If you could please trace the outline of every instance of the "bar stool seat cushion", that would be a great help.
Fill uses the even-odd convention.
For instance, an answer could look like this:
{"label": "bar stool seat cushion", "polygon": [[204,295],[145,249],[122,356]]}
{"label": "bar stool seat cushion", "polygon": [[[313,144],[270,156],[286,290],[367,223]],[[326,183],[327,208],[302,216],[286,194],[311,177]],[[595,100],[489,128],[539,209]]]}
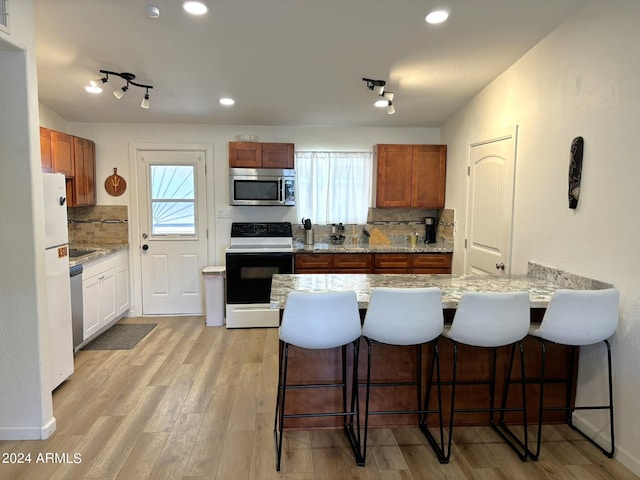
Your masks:
{"label": "bar stool seat cushion", "polygon": [[[377,342],[393,345],[416,345],[428,342],[439,336],[442,331],[444,322],[442,307],[442,292],[438,287],[418,288],[394,288],[380,287],[372,290],[368,309],[362,331],[362,335]],[[397,318],[401,310],[403,318]]]}
{"label": "bar stool seat cushion", "polygon": [[497,347],[511,344],[521,340],[528,334],[530,322],[529,312],[530,306],[530,300],[528,292],[499,293],[495,292],[468,292],[463,295],[458,306],[451,326],[446,326],[443,332],[443,336],[460,343],[482,347]]}
{"label": "bar stool seat cushion", "polygon": [[334,292],[309,292],[293,291],[288,295],[279,332],[279,338],[289,344],[308,349],[327,349],[345,345],[359,338],[361,334],[361,326],[356,293],[352,291]]}
{"label": "bar stool seat cushion", "polygon": [[619,291],[615,289],[591,290],[568,290],[562,289],[556,291],[551,299],[541,324],[532,326],[529,331],[530,335],[561,344],[575,346],[595,344],[608,338],[614,334],[618,325],[618,313]]}

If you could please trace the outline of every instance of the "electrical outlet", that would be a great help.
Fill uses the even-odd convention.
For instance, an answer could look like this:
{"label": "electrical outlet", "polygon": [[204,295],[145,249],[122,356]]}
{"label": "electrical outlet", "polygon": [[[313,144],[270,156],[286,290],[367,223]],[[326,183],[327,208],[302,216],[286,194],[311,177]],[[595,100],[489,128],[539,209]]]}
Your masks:
{"label": "electrical outlet", "polygon": [[453,229],[453,233],[456,234],[458,233],[458,221],[456,220],[454,220]]}
{"label": "electrical outlet", "polygon": [[230,209],[218,209],[217,213],[217,217],[220,219],[231,219],[231,213]]}

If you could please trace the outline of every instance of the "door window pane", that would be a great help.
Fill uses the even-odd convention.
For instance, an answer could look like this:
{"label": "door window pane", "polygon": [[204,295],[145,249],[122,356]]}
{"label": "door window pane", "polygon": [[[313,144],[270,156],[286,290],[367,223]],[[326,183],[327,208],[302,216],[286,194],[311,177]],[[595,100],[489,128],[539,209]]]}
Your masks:
{"label": "door window pane", "polygon": [[152,214],[151,231],[153,235],[195,235],[195,198],[194,165],[150,165],[151,216]]}

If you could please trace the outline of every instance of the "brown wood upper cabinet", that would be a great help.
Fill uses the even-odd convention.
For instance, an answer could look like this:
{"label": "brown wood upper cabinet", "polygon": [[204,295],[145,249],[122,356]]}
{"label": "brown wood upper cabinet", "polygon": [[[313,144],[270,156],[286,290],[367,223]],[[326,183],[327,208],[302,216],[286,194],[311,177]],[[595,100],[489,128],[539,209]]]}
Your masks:
{"label": "brown wood upper cabinet", "polygon": [[96,205],[96,189],[95,142],[85,139],[42,127],[40,127],[40,144],[42,172],[62,173],[66,176],[67,192],[67,203],[68,207],[92,205]]}
{"label": "brown wood upper cabinet", "polygon": [[52,151],[51,130],[40,126],[40,142],[41,162],[42,170],[43,172],[52,173],[54,172],[53,158]]}
{"label": "brown wood upper cabinet", "polygon": [[53,130],[51,130],[51,142],[53,171],[57,173],[63,173],[68,178],[75,176],[75,170],[73,148],[73,136]]}
{"label": "brown wood upper cabinet", "polygon": [[375,151],[377,167],[376,182],[376,207],[404,207],[443,208],[445,199],[446,165],[447,145],[410,145],[382,144],[376,146]]}
{"label": "brown wood upper cabinet", "polygon": [[290,169],[294,169],[294,144],[290,143],[269,143],[247,142],[229,142],[229,167],[234,168],[269,168]]}
{"label": "brown wood upper cabinet", "polygon": [[72,184],[72,206],[96,205],[95,170],[95,144],[93,141],[77,137],[73,137],[75,169],[75,175]]}

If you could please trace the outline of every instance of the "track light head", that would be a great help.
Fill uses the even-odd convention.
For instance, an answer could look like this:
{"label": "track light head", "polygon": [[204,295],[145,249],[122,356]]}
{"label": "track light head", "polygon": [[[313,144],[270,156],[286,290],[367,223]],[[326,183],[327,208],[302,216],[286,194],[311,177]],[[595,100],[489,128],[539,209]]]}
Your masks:
{"label": "track light head", "polygon": [[148,92],[146,93],[145,93],[144,97],[141,103],[141,108],[148,109],[150,105],[149,102],[149,96]]}
{"label": "track light head", "polygon": [[102,92],[102,85],[108,82],[108,75],[105,76],[94,80],[90,81],[88,86],[84,87],[87,92],[96,94]]}
{"label": "track light head", "polygon": [[115,90],[114,89],[113,95],[118,99],[120,99],[127,93],[128,89],[128,84],[119,89]]}
{"label": "track light head", "polygon": [[387,107],[387,113],[388,115],[392,115],[395,114],[395,109],[392,102],[390,101]]}

